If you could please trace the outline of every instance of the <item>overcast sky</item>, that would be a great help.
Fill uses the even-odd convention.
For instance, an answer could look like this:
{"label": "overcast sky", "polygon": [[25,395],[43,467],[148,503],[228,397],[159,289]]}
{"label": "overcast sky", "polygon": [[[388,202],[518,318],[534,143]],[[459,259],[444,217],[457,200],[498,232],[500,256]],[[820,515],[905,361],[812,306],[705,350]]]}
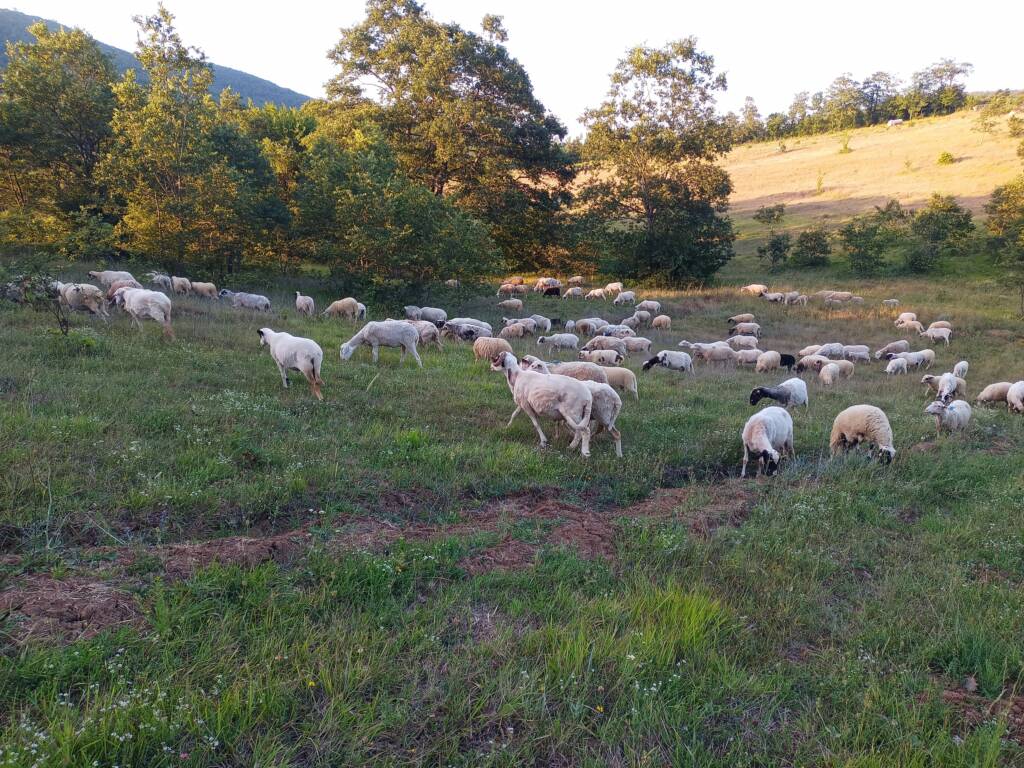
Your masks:
{"label": "overcast sky", "polygon": [[[858,79],[880,69],[908,78],[913,71],[946,56],[973,63],[976,68],[968,83],[970,89],[1024,88],[1024,58],[1021,54],[1024,7],[1022,0],[976,0],[970,3],[941,0],[862,0],[856,3],[816,2],[704,2],[637,0],[614,3],[568,0],[425,0],[426,7],[433,16],[477,31],[484,13],[502,14],[509,34],[508,48],[525,66],[543,103],[578,134],[577,118],[586,107],[597,104],[607,90],[608,75],[629,45],[659,45],[671,39],[693,35],[728,75],[729,91],[719,100],[724,109],[737,109],[747,94],[754,97],[763,113],[786,109],[795,91],[823,89],[838,74],[849,71]],[[360,20],[365,4],[354,0],[273,2],[264,1],[166,0],[185,42],[202,48],[212,61],[251,73],[311,96],[323,96],[323,84],[334,74],[325,53],[338,40],[338,29]],[[133,51],[136,37],[131,15],[151,13],[157,3],[140,0],[19,0],[17,10],[83,28],[103,42]]]}

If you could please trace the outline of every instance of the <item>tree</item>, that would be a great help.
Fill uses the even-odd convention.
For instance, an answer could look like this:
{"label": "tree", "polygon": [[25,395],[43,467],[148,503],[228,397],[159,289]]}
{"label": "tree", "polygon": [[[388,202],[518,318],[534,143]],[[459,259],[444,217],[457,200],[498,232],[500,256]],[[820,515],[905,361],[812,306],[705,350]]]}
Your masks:
{"label": "tree", "polygon": [[971,212],[960,205],[954,197],[933,194],[927,206],[916,212],[910,222],[910,231],[917,241],[910,248],[907,255],[907,265],[910,270],[920,272],[933,268],[942,257],[956,253],[963,245],[965,240],[974,230]]}
{"label": "tree", "polygon": [[772,206],[762,206],[754,213],[752,218],[758,222],[771,227],[781,222],[785,213],[785,204],[780,203]]}
{"label": "tree", "polygon": [[659,279],[675,285],[707,279],[732,256],[733,230],[725,215],[732,182],[716,161],[731,147],[731,135],[715,111],[715,94],[726,89],[725,76],[715,73],[713,57],[698,50],[694,37],[668,43],[664,48],[634,47],[621,59],[611,77],[611,86],[605,102],[585,112],[582,119],[589,132],[583,153],[591,166],[580,193],[581,208],[602,222],[601,234],[613,251],[614,264],[626,277]]}
{"label": "tree", "polygon": [[809,267],[826,266],[829,262],[829,258],[832,249],[827,232],[819,227],[800,232],[796,239],[789,262],[794,266]]}
{"label": "tree", "polygon": [[897,101],[901,86],[900,78],[883,71],[878,71],[866,78],[861,84],[862,103],[865,113],[867,124],[876,124],[888,119],[898,117],[899,108]]}
{"label": "tree", "polygon": [[890,240],[886,236],[885,224],[872,214],[866,214],[855,218],[839,230],[839,238],[847,254],[852,271],[856,274],[862,276],[874,274],[884,263],[883,253]]}
{"label": "tree", "polygon": [[1020,297],[1020,312],[1024,316],[1024,174],[1010,183],[996,188],[984,209],[988,217],[986,224],[989,234],[989,245],[995,255],[997,263],[1004,267],[1009,282],[1017,287]]}
{"label": "tree", "polygon": [[764,245],[758,246],[756,250],[759,258],[763,260],[768,260],[769,264],[772,268],[776,268],[786,262],[791,246],[791,236],[787,233],[783,233],[779,234],[772,232],[767,241]]}
{"label": "tree", "polygon": [[857,126],[862,104],[863,97],[860,84],[846,72],[835,79],[829,87],[826,95],[825,116],[831,131],[837,131],[846,130]]}
{"label": "tree", "polygon": [[912,75],[912,90],[921,96],[925,103],[924,110],[926,114],[950,114],[964,104],[966,97],[966,88],[962,81],[966,77],[973,71],[973,65],[966,62],[958,62],[949,58],[945,58]]}
{"label": "tree", "polygon": [[736,141],[740,143],[760,140],[765,137],[765,127],[753,97],[747,96],[740,114]]}

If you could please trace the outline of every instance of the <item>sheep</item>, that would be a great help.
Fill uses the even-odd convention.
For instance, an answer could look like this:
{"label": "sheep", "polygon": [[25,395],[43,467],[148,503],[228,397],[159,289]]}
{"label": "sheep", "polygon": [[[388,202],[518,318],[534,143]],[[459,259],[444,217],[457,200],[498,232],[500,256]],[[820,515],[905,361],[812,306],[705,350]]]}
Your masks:
{"label": "sheep", "polygon": [[733,316],[727,319],[727,321],[730,327],[734,326],[739,323],[744,323],[755,322],[755,315],[750,313],[741,313]]}
{"label": "sheep", "polygon": [[270,300],[265,296],[243,292],[233,292],[223,288],[219,293],[219,298],[229,298],[233,308],[243,308],[269,312],[271,308]]}
{"label": "sheep", "polygon": [[812,299],[817,299],[826,300],[830,299],[832,295],[837,292],[830,290],[821,290],[816,292],[809,297]]}
{"label": "sheep", "polygon": [[632,393],[635,399],[639,399],[636,375],[630,369],[623,367],[608,366],[602,368],[606,376],[608,384],[622,391]]}
{"label": "sheep", "polygon": [[613,365],[618,366],[624,359],[623,355],[616,351],[612,350],[581,350],[578,354],[578,359],[582,361],[591,362],[604,365]]}
{"label": "sheep", "polygon": [[752,366],[756,365],[758,358],[764,353],[760,350],[755,348],[756,349],[743,349],[735,351],[735,359],[738,364]]}
{"label": "sheep", "polygon": [[969,404],[964,400],[956,400],[947,403],[940,400],[935,400],[926,407],[924,412],[935,417],[936,428],[937,434],[944,430],[951,432],[966,430],[969,424],[972,414],[972,410]]}
{"label": "sheep", "polygon": [[761,334],[761,326],[755,322],[741,322],[733,325],[729,332],[730,335],[751,335],[759,338]]}
{"label": "sheep", "polygon": [[104,301],[104,295],[100,288],[94,285],[86,283],[62,283],[58,282],[53,285],[57,291],[61,305],[71,310],[87,310],[94,314],[104,317],[109,316]]}
{"label": "sheep", "polygon": [[900,304],[900,299],[885,299],[887,300],[882,300],[881,305],[892,308],[898,307]]}
{"label": "sheep", "polygon": [[920,322],[916,321],[910,321],[903,324],[899,327],[906,332],[916,332],[920,335],[924,335],[924,328]]}
{"label": "sheep", "polygon": [[983,388],[976,399],[976,404],[985,404],[1006,402],[1009,389],[1012,387],[1012,383],[1003,381],[991,384]]}
{"label": "sheep", "polygon": [[843,355],[844,359],[855,362],[860,362],[869,363],[871,359],[868,345],[843,345]]}
{"label": "sheep", "polygon": [[576,275],[571,277],[567,280],[567,284],[571,286],[581,286],[585,283],[583,276]]}
{"label": "sheep", "polygon": [[567,376],[582,381],[592,381],[600,383],[609,383],[609,378],[605,372],[609,369],[595,363],[582,361],[571,361],[559,363],[547,363],[531,355],[525,355],[520,361],[520,368]]}
{"label": "sheep", "polygon": [[508,299],[500,302],[499,301],[497,306],[501,309],[507,311],[521,311],[523,308],[523,302],[519,299]]}
{"label": "sheep", "polygon": [[170,276],[154,272],[148,273],[149,282],[166,292],[172,291],[172,285]]}
{"label": "sheep", "polygon": [[969,364],[966,360],[962,360],[957,363],[953,368],[952,372],[958,377],[963,379],[966,378],[967,373],[969,368]]}
{"label": "sheep", "polygon": [[566,299],[583,299],[584,295],[582,289],[578,286],[574,286],[569,288],[564,292],[562,296],[563,300]]}
{"label": "sheep", "polygon": [[843,307],[843,302],[829,298],[824,299],[824,306],[828,309],[835,309]]}
{"label": "sheep", "polygon": [[88,276],[96,280],[103,286],[108,287],[113,283],[119,280],[135,281],[134,276],[129,272],[125,271],[107,270],[101,271],[89,271]]}
{"label": "sheep", "polygon": [[628,354],[639,353],[649,353],[652,344],[651,340],[643,337],[630,337],[622,340]]}
{"label": "sheep", "polygon": [[830,450],[832,457],[856,447],[863,443],[868,443],[871,456],[878,450],[880,462],[884,464],[891,463],[896,453],[893,443],[893,434],[888,418],[882,410],[872,405],[862,404],[848,407],[837,415],[834,421],[830,437]]}
{"label": "sheep", "polygon": [[655,366],[661,366],[672,370],[687,371],[694,375],[693,359],[689,353],[679,351],[663,350],[658,353],[646,361],[642,366],[642,370],[646,372]]}
{"label": "sheep", "polygon": [[441,334],[448,337],[466,341],[474,341],[479,338],[488,338],[492,337],[491,331],[479,325],[464,323],[456,323],[448,320],[441,329]]}
{"label": "sheep", "polygon": [[214,299],[218,299],[218,291],[216,285],[211,282],[199,282],[193,281],[191,284],[192,294],[205,298]]}
{"label": "sheep", "polygon": [[795,377],[788,379],[774,387],[758,387],[752,390],[750,396],[750,405],[756,405],[761,399],[768,398],[774,400],[786,408],[795,407],[802,405],[806,408],[809,408],[808,390],[805,381]]}
{"label": "sheep", "polygon": [[134,280],[118,280],[111,284],[106,293],[105,297],[108,304],[113,304],[116,291],[121,288],[143,288],[143,286]]}
{"label": "sheep", "polygon": [[780,353],[780,367],[783,367],[790,371],[795,367],[797,361],[795,356],[785,353]]}
{"label": "sheep", "polygon": [[783,296],[783,303],[787,305],[794,304],[798,299],[800,295],[799,291],[791,291],[789,292],[785,292]]}
{"label": "sheep", "polygon": [[908,322],[917,322],[917,315],[913,312],[901,312],[894,321],[894,326],[899,327]]}
{"label": "sheep", "polygon": [[590,290],[584,297],[585,300],[605,300],[606,296],[605,290],[599,288]]}
{"label": "sheep", "polygon": [[596,382],[587,380],[582,383],[590,390],[592,398],[592,407],[590,421],[590,437],[594,438],[603,429],[609,432],[614,441],[616,456],[622,458],[621,434],[615,424],[622,407],[621,398],[609,384]]}
{"label": "sheep", "polygon": [[576,321],[575,327],[578,332],[587,335],[593,335],[609,325],[608,321],[598,318],[583,318]]}
{"label": "sheep", "polygon": [[579,339],[577,335],[568,333],[559,333],[546,336],[539,336],[537,342],[537,346],[547,345],[554,349],[577,349],[579,344]]}
{"label": "sheep", "polygon": [[620,338],[632,337],[636,335],[636,333],[634,329],[626,325],[621,324],[615,325],[610,324],[603,327],[599,333],[602,336],[612,337],[622,339]]}
{"label": "sheep", "polygon": [[474,326],[479,328],[484,332],[482,335],[493,336],[493,329],[490,323],[473,318],[467,317],[456,317],[446,321],[441,325],[443,327],[449,324]]}
{"label": "sheep", "polygon": [[739,289],[739,293],[754,296],[761,296],[768,292],[768,288],[766,285],[758,284],[750,284]]}
{"label": "sheep", "polygon": [[299,314],[304,314],[311,317],[315,314],[315,304],[312,297],[302,295],[299,291],[295,291],[295,305],[296,309]]}
{"label": "sheep", "polygon": [[635,309],[639,311],[646,311],[652,314],[657,314],[661,312],[661,303],[654,300],[645,300],[635,305]]}
{"label": "sheep", "polygon": [[551,296],[558,297],[561,292],[561,288],[556,286],[551,286],[543,289],[542,295],[546,297]]}
{"label": "sheep", "polygon": [[851,301],[854,297],[852,293],[847,291],[832,291],[828,298],[834,301],[843,303]]}
{"label": "sheep", "polygon": [[143,319],[149,318],[161,323],[165,337],[173,339],[174,333],[171,324],[171,300],[163,293],[146,289],[128,288],[119,288],[114,297],[116,303],[126,311],[132,318],[133,323],[141,330]]}
{"label": "sheep", "polygon": [[889,360],[885,370],[886,374],[893,375],[898,375],[905,374],[908,372],[906,359],[900,358],[894,358]]}
{"label": "sheep", "polygon": [[613,301],[613,305],[635,304],[636,298],[634,291],[621,291]]}
{"label": "sheep", "polygon": [[661,314],[663,315],[658,315],[651,320],[651,327],[655,329],[667,331],[671,330],[671,318],[667,315]]}
{"label": "sheep", "polygon": [[561,281],[556,278],[550,277],[541,277],[535,283],[532,290],[535,292],[543,292],[546,296],[549,289],[556,288],[561,289],[562,285]]}
{"label": "sheep", "polygon": [[858,295],[853,295],[850,300],[851,303],[858,304],[864,304],[864,298]]}
{"label": "sheep", "polygon": [[403,308],[406,320],[420,320],[422,316],[420,307],[413,305],[408,305]]}
{"label": "sheep", "polygon": [[[650,325],[652,318],[652,313],[646,310],[636,309],[634,313],[630,319],[634,321],[639,326],[645,327]],[[624,320],[622,324],[626,324]]]}
{"label": "sheep", "polygon": [[728,345],[735,350],[746,349],[748,350],[757,348],[758,340],[756,336],[738,335],[730,337],[727,341]]}
{"label": "sheep", "polygon": [[906,359],[908,367],[912,367],[919,368],[923,365],[926,369],[930,368],[934,361],[935,355],[933,350],[927,349],[915,352],[888,353],[887,359],[891,359],[897,357]]}
{"label": "sheep", "polygon": [[778,369],[781,364],[781,354],[775,351],[760,352],[756,360],[755,371],[759,373],[764,373]]}
{"label": "sheep", "polygon": [[854,374],[855,370],[855,366],[853,362],[846,360],[837,360],[832,363],[838,368],[843,378],[851,378]]}
{"label": "sheep", "polygon": [[782,457],[788,453],[791,458],[795,458],[793,443],[793,421],[787,410],[776,406],[770,406],[753,414],[747,421],[741,433],[743,445],[743,459],[740,477],[745,477],[748,462],[751,454],[758,456],[758,465],[757,476],[762,473],[771,474],[771,465],[776,464],[776,474]]}
{"label": "sheep", "polygon": [[837,342],[823,344],[815,354],[832,359],[842,359],[844,355],[844,345]]}
{"label": "sheep", "polygon": [[611,349],[619,352],[625,357],[627,353],[624,341],[613,337],[597,336],[588,341],[583,348],[585,350]]}
{"label": "sheep", "polygon": [[607,284],[603,290],[607,293],[614,293],[618,294],[624,291],[624,286],[622,282],[612,282]]}
{"label": "sheep", "polygon": [[589,389],[583,382],[564,376],[521,370],[514,355],[508,352],[503,352],[491,359],[491,370],[503,372],[517,407],[512,416],[513,420],[521,408],[529,417],[539,437],[541,448],[546,447],[548,441],[538,421],[538,416],[564,420],[579,440],[581,455],[585,457],[589,456],[589,426],[593,404],[593,397]]}
{"label": "sheep", "polygon": [[944,373],[939,378],[937,388],[937,399],[945,403],[950,402],[958,391],[962,396],[966,395],[964,380],[956,376],[952,373]]}
{"label": "sheep", "polygon": [[953,330],[952,322],[942,320],[932,322],[928,327],[927,330],[942,328]]}
{"label": "sheep", "polygon": [[188,295],[192,289],[191,282],[188,278],[171,276],[172,292],[177,295]]}
{"label": "sheep", "polygon": [[790,303],[795,305],[798,304],[803,306],[807,305],[809,297],[803,294],[799,294],[795,299],[793,299]]}
{"label": "sheep", "polygon": [[477,361],[484,359],[490,360],[502,352],[512,353],[512,349],[508,342],[504,339],[491,337],[481,337],[474,341],[473,346],[474,360]]}
{"label": "sheep", "polygon": [[417,329],[419,336],[419,344],[426,345],[432,343],[436,345],[439,350],[443,349],[440,332],[437,326],[432,322],[425,320],[406,320],[404,321]]}
{"label": "sheep", "polygon": [[411,354],[419,367],[424,366],[417,350],[419,334],[416,328],[403,321],[396,320],[368,321],[362,329],[340,347],[340,359],[346,361],[350,359],[357,348],[362,345],[372,347],[372,359],[375,364],[379,362],[379,346],[400,347],[402,351],[399,362],[403,362],[407,353]]}
{"label": "sheep", "polygon": [[503,326],[507,327],[517,325],[521,326],[522,330],[522,335],[533,335],[537,328],[537,323],[531,318],[510,318],[502,317]]}
{"label": "sheep", "polygon": [[821,368],[819,372],[819,381],[826,386],[831,386],[841,374],[839,366],[834,363],[829,363]]}
{"label": "sheep", "polygon": [[576,327],[576,321],[569,319],[564,322],[563,327],[564,332],[568,332],[570,333],[576,330],[575,325]]}
{"label": "sheep", "polygon": [[552,320],[542,315],[536,314],[532,314],[529,319],[533,320],[536,325],[536,329],[544,333],[550,333],[552,326]]}
{"label": "sheep", "polygon": [[737,361],[736,353],[732,348],[712,345],[711,346],[695,348],[694,355],[696,358],[704,360],[707,364],[716,364],[721,363],[723,367],[727,367],[732,364],[733,366]]}
{"label": "sheep", "polygon": [[1016,413],[1020,413],[1024,412],[1024,381],[1017,381],[1009,388],[1006,395],[1006,399],[1008,410]]}
{"label": "sheep", "polygon": [[919,332],[919,335],[924,337],[933,342],[936,342],[940,340],[944,341],[946,346],[949,345],[952,332],[949,328],[934,328]]}
{"label": "sheep", "polygon": [[499,337],[502,339],[521,339],[525,334],[524,326],[518,323],[513,323],[502,328],[499,333]]}
{"label": "sheep", "polygon": [[782,303],[784,300],[784,294],[780,292],[771,292],[762,294],[761,297],[770,303]]}
{"label": "sheep", "polygon": [[529,287],[522,284],[502,284],[497,291],[496,296],[505,296],[524,295],[529,292]]}
{"label": "sheep", "polygon": [[830,360],[822,355],[812,354],[803,357],[799,360],[796,366],[797,373],[801,373],[806,370],[810,370],[815,372],[819,372],[823,366],[829,364]]}
{"label": "sheep", "polygon": [[297,370],[307,379],[313,394],[318,400],[324,400],[320,388],[323,383],[320,375],[324,352],[316,342],[308,338],[296,337],[284,332],[276,332],[269,328],[260,328],[258,332],[261,346],[268,346],[272,357],[278,367],[284,388],[289,388],[287,370]]}
{"label": "sheep", "polygon": [[906,340],[899,340],[888,343],[874,352],[875,359],[881,359],[891,353],[895,354],[896,353],[906,352],[910,350],[910,343]]}
{"label": "sheep", "polygon": [[424,320],[434,323],[436,327],[441,327],[449,319],[446,311],[442,309],[433,307],[423,307],[419,309],[418,317],[408,319]]}
{"label": "sheep", "polygon": [[798,351],[798,355],[802,357],[813,355],[817,354],[822,347],[819,343],[814,345],[809,345]]}

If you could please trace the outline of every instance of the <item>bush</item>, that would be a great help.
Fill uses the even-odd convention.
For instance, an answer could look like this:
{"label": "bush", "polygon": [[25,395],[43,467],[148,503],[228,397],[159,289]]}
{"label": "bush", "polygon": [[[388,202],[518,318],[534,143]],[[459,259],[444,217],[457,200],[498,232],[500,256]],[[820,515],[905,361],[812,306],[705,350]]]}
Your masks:
{"label": "bush", "polygon": [[1014,116],[1013,116],[1008,119],[1007,125],[1010,136],[1016,138],[1024,137],[1024,119]]}
{"label": "bush", "polygon": [[969,235],[975,230],[971,212],[959,204],[954,197],[935,194],[930,199],[928,205],[916,212],[910,223],[910,231],[914,239],[906,253],[906,265],[909,270],[916,272],[927,271],[935,267],[944,256],[957,255],[963,248]]}
{"label": "bush", "polygon": [[824,266],[829,263],[829,256],[832,250],[828,234],[824,229],[817,228],[802,231],[797,237],[789,261],[791,265],[801,267],[809,267]]}
{"label": "bush", "polygon": [[758,247],[757,252],[759,258],[768,260],[771,267],[776,267],[782,264],[786,261],[791,245],[791,239],[789,233],[773,234],[769,238],[766,244]]}
{"label": "bush", "polygon": [[943,151],[939,156],[937,160],[937,164],[942,165],[951,165],[956,162],[956,158],[949,151]]}
{"label": "bush", "polygon": [[71,329],[66,335],[57,329],[47,327],[46,332],[50,354],[54,357],[59,359],[82,356],[102,354],[107,350],[106,340],[89,327]]}

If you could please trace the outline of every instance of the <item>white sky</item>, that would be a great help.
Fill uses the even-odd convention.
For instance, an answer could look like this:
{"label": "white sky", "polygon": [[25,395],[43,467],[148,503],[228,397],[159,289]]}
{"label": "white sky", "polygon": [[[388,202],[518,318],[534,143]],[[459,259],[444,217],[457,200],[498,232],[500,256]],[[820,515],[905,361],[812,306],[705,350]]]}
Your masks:
{"label": "white sky", "polygon": [[[912,72],[947,55],[976,65],[967,87],[974,90],[1024,86],[1024,59],[1021,55],[1024,3],[1018,0],[861,0],[855,3],[793,1],[659,2],[653,0],[607,3],[596,0],[424,0],[428,11],[439,20],[452,20],[477,32],[484,13],[503,14],[511,52],[527,68],[539,99],[578,135],[577,118],[586,107],[598,104],[607,90],[608,75],[629,45],[659,45],[671,39],[693,35],[728,75],[729,91],[719,100],[724,109],[737,109],[746,95],[754,96],[763,115],[787,108],[796,91],[823,89],[836,75],[849,70],[857,80],[882,69],[908,79]],[[186,44],[199,46],[213,62],[251,73],[311,96],[323,96],[323,85],[334,73],[325,53],[339,39],[338,30],[362,19],[365,4],[359,0],[268,2],[264,0],[166,0]],[[156,0],[18,0],[17,10],[83,28],[100,41],[134,51],[135,29],[131,16],[155,10]]]}

